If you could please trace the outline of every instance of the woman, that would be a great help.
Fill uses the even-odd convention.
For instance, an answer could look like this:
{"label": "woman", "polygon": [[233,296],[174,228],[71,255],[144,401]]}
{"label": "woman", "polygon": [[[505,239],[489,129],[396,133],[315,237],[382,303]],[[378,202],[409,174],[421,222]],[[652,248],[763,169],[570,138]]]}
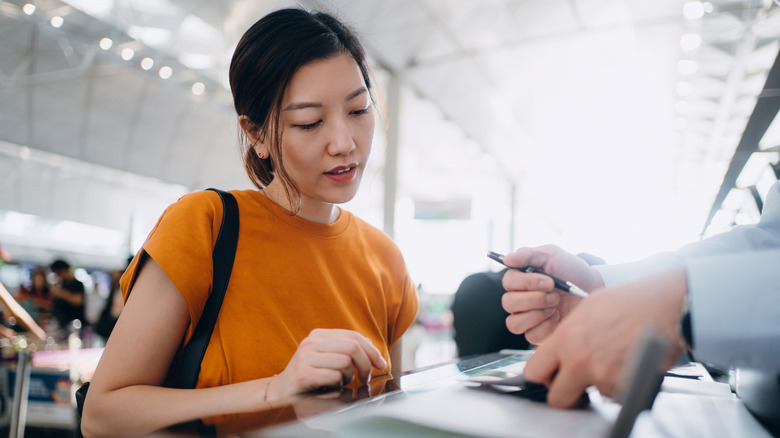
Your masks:
{"label": "woman", "polygon": [[39,267],[33,271],[31,279],[31,284],[29,288],[23,285],[18,288],[17,295],[17,299],[22,306],[40,326],[46,328],[52,307],[52,297],[45,271]]}
{"label": "woman", "polygon": [[213,247],[222,217],[221,200],[209,191],[184,196],[164,213],[121,281],[126,304],[94,375],[84,409],[81,428],[86,435],[137,435],[186,421],[230,413],[255,411],[282,404],[288,397],[324,386],[359,385],[377,376],[400,371],[401,334],[413,323],[417,308],[417,296],[398,248],[383,233],[335,206],[353,199],[368,159],[374,127],[371,81],[362,47],[352,33],[328,14],[286,8],[268,15],[253,25],[240,40],[230,66],[230,83],[243,134],[245,168],[258,190],[233,191],[241,214],[238,246],[230,283],[194,390],[164,388],[173,360],[191,335],[210,290]]}

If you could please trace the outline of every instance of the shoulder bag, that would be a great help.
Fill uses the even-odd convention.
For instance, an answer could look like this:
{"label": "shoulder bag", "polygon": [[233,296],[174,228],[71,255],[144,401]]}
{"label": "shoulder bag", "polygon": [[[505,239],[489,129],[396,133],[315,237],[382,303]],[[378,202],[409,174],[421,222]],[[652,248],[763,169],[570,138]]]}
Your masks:
{"label": "shoulder bag", "polygon": [[[223,206],[223,217],[218,235],[212,255],[213,265],[213,275],[212,290],[206,303],[202,315],[195,328],[191,339],[184,348],[179,366],[176,372],[172,387],[186,389],[192,389],[196,385],[202,361],[217,319],[229,281],[233,265],[237,245],[239,225],[239,219],[237,202],[231,193],[212,188],[208,188],[220,195]],[[76,435],[81,437],[81,415],[90,382],[86,382],[76,391],[76,396],[78,417]]]}

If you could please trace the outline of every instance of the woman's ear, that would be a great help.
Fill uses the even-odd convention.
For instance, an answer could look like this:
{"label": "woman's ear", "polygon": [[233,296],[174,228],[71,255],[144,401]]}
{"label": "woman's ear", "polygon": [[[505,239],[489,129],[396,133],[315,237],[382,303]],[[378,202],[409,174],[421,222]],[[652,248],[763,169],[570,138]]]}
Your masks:
{"label": "woman's ear", "polygon": [[239,115],[239,123],[242,129],[249,139],[251,143],[251,148],[254,149],[260,158],[264,158],[268,156],[266,147],[261,138],[261,131],[259,127],[249,119],[249,117],[245,115]]}

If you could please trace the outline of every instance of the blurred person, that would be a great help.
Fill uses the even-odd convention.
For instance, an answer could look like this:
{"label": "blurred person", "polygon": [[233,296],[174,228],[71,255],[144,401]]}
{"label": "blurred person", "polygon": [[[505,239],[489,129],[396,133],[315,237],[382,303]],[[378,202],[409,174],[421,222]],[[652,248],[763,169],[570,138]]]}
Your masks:
{"label": "blurred person", "polygon": [[52,309],[52,302],[53,300],[45,270],[43,268],[37,267],[32,271],[30,287],[21,284],[17,291],[16,299],[38,324],[45,328]]}
{"label": "blurred person", "polygon": [[503,320],[510,315],[501,307],[501,298],[505,291],[501,282],[506,270],[496,272],[490,271],[474,273],[466,277],[460,284],[454,295],[451,307],[453,319],[454,339],[460,357],[497,352],[503,349],[515,349],[524,350],[531,347],[523,335],[511,334]]}
{"label": "blurred person", "polygon": [[[121,277],[125,271],[125,269],[114,270],[111,274],[111,281],[108,294],[101,312],[95,325],[95,332],[105,340],[108,339],[119,317],[124,306],[124,299],[121,292],[120,281]],[[129,257],[127,261],[128,266],[132,261],[133,257]]]}
{"label": "blurred person", "polygon": [[60,330],[66,330],[71,323],[75,320],[79,320],[82,327],[86,325],[87,321],[85,317],[85,288],[83,283],[75,278],[69,263],[61,259],[56,259],[50,266],[51,271],[56,275],[57,282],[51,286],[52,304],[51,315]]}
{"label": "blurred person", "polygon": [[399,250],[388,236],[337,206],[354,198],[369,156],[375,125],[371,78],[362,46],[351,31],[329,14],[284,8],[255,22],[238,43],[230,67],[230,83],[243,139],[245,169],[258,190],[234,190],[240,213],[240,229],[234,267],[217,323],[202,362],[196,389],[168,389],[171,368],[198,321],[211,287],[212,251],[223,213],[219,196],[209,190],[186,195],[165,211],[120,282],[126,303],[94,375],[83,409],[82,430],[86,436],[138,435],[192,420],[272,408],[298,394],[324,387],[357,387],[373,378],[400,375],[402,336],[417,314],[417,294]]}
{"label": "blurred person", "polygon": [[604,394],[611,396],[621,389],[629,356],[645,331],[654,331],[665,337],[672,346],[664,364],[668,370],[682,349],[690,349],[695,359],[725,370],[736,366],[761,376],[760,387],[748,395],[763,397],[750,409],[761,409],[773,400],[778,405],[762,418],[780,419],[780,310],[777,304],[780,275],[780,181],[769,190],[760,221],[756,224],[738,226],[729,231],[685,246],[677,251],[659,254],[638,262],[590,267],[579,258],[554,246],[520,249],[504,258],[506,264],[514,267],[533,266],[591,292],[585,299],[554,289],[553,280],[545,275],[509,270],[502,280],[507,292],[501,302],[510,315],[505,322],[512,333],[524,333],[530,342],[540,344],[523,371],[529,380],[544,383],[549,387],[548,403],[557,407],[574,407],[588,386],[594,385]]}

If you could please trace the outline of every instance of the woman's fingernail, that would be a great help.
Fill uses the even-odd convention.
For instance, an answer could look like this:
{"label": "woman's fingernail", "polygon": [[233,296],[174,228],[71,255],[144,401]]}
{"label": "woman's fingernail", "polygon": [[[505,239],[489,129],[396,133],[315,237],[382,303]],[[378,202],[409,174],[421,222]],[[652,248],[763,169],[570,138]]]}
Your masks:
{"label": "woman's fingernail", "polygon": [[551,305],[556,303],[557,302],[556,298],[552,293],[548,293],[547,295],[546,293],[545,300],[546,304],[550,304]]}

